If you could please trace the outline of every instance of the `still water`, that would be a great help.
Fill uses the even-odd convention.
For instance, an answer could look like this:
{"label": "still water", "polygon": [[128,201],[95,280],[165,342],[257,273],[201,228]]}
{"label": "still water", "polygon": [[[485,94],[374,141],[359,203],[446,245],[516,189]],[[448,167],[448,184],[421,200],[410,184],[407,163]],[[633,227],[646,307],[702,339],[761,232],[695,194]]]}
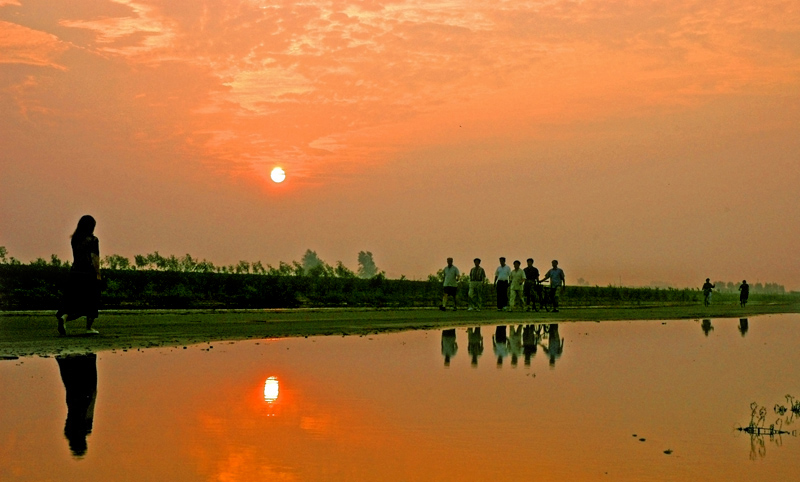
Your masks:
{"label": "still water", "polygon": [[[28,358],[0,362],[0,481],[93,480],[251,481],[256,480],[782,480],[800,478],[800,439],[793,433],[800,425],[785,395],[800,396],[800,314],[733,319],[580,323],[555,325],[461,328],[353,337],[320,337],[215,343],[174,348],[108,352],[69,358]],[[765,407],[765,426],[781,419],[784,436],[753,436],[735,429],[751,422],[751,401]]]}

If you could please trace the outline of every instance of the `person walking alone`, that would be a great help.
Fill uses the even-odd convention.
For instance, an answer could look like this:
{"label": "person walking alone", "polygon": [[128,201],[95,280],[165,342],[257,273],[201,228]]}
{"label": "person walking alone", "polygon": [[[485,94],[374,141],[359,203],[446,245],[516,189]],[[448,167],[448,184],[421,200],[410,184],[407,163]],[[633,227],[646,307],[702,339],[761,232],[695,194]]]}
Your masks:
{"label": "person walking alone", "polygon": [[91,215],[84,215],[80,219],[71,238],[71,246],[73,254],[73,263],[69,273],[68,281],[60,307],[56,314],[59,336],[66,336],[65,321],[71,321],[86,316],[86,334],[98,334],[98,331],[91,328],[98,315],[100,296],[100,283],[101,277],[99,251],[99,239],[93,235],[97,223]]}
{"label": "person walking alone", "polygon": [[706,278],[706,280],[702,287],[702,289],[704,296],[704,306],[709,306],[712,292],[716,285],[710,283],[710,278]]}
{"label": "person walking alone", "polygon": [[749,286],[745,280],[743,280],[739,288],[740,294],[740,305],[742,308],[746,307],[747,302],[749,298]]}

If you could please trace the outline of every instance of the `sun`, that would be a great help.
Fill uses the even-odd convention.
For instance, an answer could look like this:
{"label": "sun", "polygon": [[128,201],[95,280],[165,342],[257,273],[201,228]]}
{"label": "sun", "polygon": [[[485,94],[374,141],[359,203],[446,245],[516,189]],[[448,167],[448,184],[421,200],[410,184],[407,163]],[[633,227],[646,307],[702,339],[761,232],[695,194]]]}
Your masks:
{"label": "sun", "polygon": [[280,183],[284,181],[286,177],[286,174],[282,167],[276,167],[271,171],[270,176],[270,178],[276,183]]}

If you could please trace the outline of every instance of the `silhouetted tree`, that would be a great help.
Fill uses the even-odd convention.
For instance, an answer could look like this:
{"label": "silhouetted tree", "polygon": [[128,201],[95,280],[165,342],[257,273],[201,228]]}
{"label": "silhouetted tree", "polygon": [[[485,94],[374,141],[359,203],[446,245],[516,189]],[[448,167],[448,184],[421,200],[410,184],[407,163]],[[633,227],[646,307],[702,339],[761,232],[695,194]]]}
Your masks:
{"label": "silhouetted tree", "polygon": [[101,264],[103,267],[107,267],[113,270],[122,270],[131,268],[130,260],[120,255],[113,254],[104,257]]}
{"label": "silhouetted tree", "polygon": [[334,271],[335,276],[341,278],[355,278],[356,274],[345,266],[343,264],[341,261],[337,261],[337,264]]}
{"label": "silhouetted tree", "polygon": [[360,251],[358,254],[358,276],[362,278],[371,278],[376,276],[379,272],[377,267],[373,259],[373,256],[371,252]]}
{"label": "silhouetted tree", "polygon": [[318,256],[316,252],[311,250],[312,249],[308,249],[303,256],[301,261],[303,268],[304,273],[307,273],[318,266],[324,263]]}
{"label": "silhouetted tree", "polygon": [[251,269],[254,274],[265,274],[267,271],[261,262],[262,261],[257,261],[253,263],[252,264]]}
{"label": "silhouetted tree", "polygon": [[46,260],[40,257],[35,260],[31,262],[30,261],[30,265],[35,266],[47,266],[48,264]]}

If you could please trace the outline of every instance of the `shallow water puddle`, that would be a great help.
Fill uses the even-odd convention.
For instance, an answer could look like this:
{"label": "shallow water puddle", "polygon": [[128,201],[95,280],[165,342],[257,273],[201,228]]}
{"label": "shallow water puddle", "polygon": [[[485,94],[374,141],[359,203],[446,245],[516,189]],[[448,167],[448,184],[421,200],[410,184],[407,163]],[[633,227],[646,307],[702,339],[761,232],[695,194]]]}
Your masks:
{"label": "shallow water puddle", "polygon": [[[800,314],[753,317],[745,323],[736,320],[563,323],[559,325],[464,328],[354,337],[324,337],[212,343],[181,348],[99,353],[95,357],[39,358],[0,361],[0,480],[474,480],[512,477],[524,480],[790,480],[800,474],[800,438],[793,434],[800,425],[785,395],[800,396]],[[765,426],[780,420],[783,436],[753,436],[735,429],[751,423],[751,401],[765,407]]]}

